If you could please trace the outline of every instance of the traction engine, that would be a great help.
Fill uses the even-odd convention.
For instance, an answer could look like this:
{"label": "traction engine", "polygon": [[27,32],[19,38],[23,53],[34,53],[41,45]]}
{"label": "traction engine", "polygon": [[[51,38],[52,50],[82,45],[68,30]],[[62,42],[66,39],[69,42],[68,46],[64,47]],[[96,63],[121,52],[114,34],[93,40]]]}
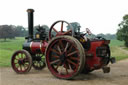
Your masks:
{"label": "traction engine", "polygon": [[115,62],[115,58],[111,56],[110,48],[109,46],[110,40],[106,40],[106,39],[101,37],[89,38],[88,39],[86,35],[91,35],[91,31],[87,28],[85,33],[80,32],[80,27],[79,23],[69,23],[66,21],[60,20],[53,23],[50,28],[48,34],[47,32],[47,28],[38,26],[37,32],[34,37],[33,34],[33,14],[34,10],[33,9],[29,9],[27,10],[28,14],[28,28],[29,36],[25,38],[27,40],[26,41],[23,45],[23,50],[16,51],[12,56],[11,63],[13,70],[18,73],[25,73],[29,72],[32,66],[36,69],[39,70],[43,69],[46,65],[44,64],[47,64],[47,66],[50,72],[56,77],[62,79],[71,79],[81,73],[86,74],[93,71],[98,69],[102,69],[104,73],[109,73],[110,71],[110,67],[106,66],[110,63],[109,62],[113,63]]}

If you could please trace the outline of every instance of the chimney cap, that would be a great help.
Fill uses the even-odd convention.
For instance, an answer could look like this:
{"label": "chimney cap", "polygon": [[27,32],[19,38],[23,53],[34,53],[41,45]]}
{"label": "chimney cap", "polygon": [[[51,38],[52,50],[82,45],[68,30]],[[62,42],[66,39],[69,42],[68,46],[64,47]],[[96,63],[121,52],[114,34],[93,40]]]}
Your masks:
{"label": "chimney cap", "polygon": [[27,9],[27,12],[34,12],[34,9]]}

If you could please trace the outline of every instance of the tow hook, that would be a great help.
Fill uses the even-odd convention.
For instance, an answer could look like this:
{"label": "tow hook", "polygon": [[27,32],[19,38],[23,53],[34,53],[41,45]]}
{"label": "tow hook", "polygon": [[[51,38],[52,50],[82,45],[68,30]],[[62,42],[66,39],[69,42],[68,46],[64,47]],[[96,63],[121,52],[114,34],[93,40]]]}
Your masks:
{"label": "tow hook", "polygon": [[110,60],[110,62],[113,63],[111,64],[116,63],[116,61],[115,57],[111,57]]}

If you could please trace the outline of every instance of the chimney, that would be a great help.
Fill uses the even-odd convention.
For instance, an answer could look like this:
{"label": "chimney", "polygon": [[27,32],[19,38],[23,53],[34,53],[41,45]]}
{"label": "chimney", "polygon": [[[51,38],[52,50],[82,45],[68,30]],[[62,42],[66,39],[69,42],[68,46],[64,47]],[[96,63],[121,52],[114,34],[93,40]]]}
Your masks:
{"label": "chimney", "polygon": [[28,30],[29,36],[28,37],[29,39],[33,39],[33,14],[34,10],[33,9],[29,9],[27,10],[28,14]]}

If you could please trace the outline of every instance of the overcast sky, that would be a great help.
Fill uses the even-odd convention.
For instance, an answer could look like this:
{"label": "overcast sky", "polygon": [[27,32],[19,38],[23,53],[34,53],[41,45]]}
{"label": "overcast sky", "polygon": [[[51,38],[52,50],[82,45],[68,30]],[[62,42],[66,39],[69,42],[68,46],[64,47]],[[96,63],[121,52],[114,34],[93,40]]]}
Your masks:
{"label": "overcast sky", "polygon": [[41,25],[47,25],[50,27],[52,23],[58,20],[64,20],[70,22],[79,22],[82,28],[80,29],[84,32],[85,28],[89,28],[94,34],[103,33],[112,33],[110,34],[116,33],[116,32],[118,28],[118,24],[122,21],[122,17],[126,14],[128,14],[128,0],[0,0],[0,25],[7,24],[18,25],[22,25],[25,27],[27,27],[27,14],[26,10],[29,8],[33,8],[35,10],[34,15],[34,24],[35,26],[40,24]]}

